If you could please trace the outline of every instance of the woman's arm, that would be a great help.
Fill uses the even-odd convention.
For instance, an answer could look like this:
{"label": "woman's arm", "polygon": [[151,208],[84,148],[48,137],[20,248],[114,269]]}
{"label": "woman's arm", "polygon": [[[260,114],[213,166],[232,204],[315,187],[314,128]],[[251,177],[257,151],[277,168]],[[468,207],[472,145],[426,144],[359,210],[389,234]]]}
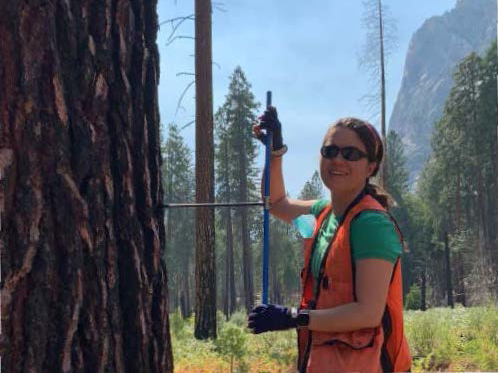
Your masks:
{"label": "woman's arm", "polygon": [[310,311],[309,328],[311,330],[329,332],[341,332],[374,327],[379,326],[385,308],[388,291],[394,266],[394,264],[386,260],[370,258],[360,260],[356,262],[356,288],[357,302],[346,304],[328,309]]}
{"label": "woman's arm", "polygon": [[[283,177],[282,168],[282,156],[273,156],[272,154],[270,161],[270,213],[276,217],[289,223],[298,216],[305,214],[309,214],[311,207],[315,201],[311,200],[306,201],[288,198],[286,194]],[[264,190],[264,170],[261,185],[261,191],[263,196]]]}

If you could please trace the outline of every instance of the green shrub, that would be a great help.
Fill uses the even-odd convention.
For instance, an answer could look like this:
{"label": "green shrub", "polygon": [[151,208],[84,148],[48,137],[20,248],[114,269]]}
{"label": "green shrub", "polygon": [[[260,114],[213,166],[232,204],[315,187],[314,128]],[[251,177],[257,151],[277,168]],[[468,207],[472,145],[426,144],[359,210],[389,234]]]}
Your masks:
{"label": "green shrub", "polygon": [[241,328],[235,325],[228,323],[220,332],[217,339],[215,341],[216,351],[224,358],[228,358],[230,365],[230,372],[233,372],[233,367],[234,359],[239,362],[239,366],[240,368],[240,363],[246,353],[245,345],[246,341],[246,335],[245,331]]}
{"label": "green shrub", "polygon": [[177,338],[181,338],[184,336],[185,332],[185,327],[187,322],[183,319],[179,310],[177,310],[173,313],[169,314],[169,318],[170,330],[173,335]]}
{"label": "green shrub", "polygon": [[420,369],[433,371],[438,370],[466,371],[475,370],[498,370],[498,310],[496,306],[486,307],[473,307],[465,308],[460,306],[453,309],[447,308],[439,308],[431,309],[425,312],[419,311],[411,311],[405,312],[405,327],[408,340],[414,361],[413,365],[414,371]]}
{"label": "green shrub", "polygon": [[417,310],[421,308],[421,298],[422,300],[420,287],[417,285],[412,285],[410,288],[409,292],[406,294],[404,303],[405,305],[405,309],[408,310]]}
{"label": "green shrub", "polygon": [[230,318],[230,323],[231,323],[241,328],[245,328],[247,324],[247,313],[243,310],[239,310],[232,314]]}

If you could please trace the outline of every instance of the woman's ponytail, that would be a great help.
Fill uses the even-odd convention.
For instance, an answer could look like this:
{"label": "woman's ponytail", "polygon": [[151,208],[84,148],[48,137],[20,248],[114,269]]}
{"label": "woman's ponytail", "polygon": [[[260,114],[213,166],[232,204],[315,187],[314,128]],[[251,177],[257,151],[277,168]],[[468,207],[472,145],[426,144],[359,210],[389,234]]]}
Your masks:
{"label": "woman's ponytail", "polygon": [[387,191],[386,191],[380,186],[376,184],[372,183],[367,179],[367,183],[365,188],[365,192],[370,195],[380,203],[384,208],[389,209],[397,206],[396,201],[391,197]]}

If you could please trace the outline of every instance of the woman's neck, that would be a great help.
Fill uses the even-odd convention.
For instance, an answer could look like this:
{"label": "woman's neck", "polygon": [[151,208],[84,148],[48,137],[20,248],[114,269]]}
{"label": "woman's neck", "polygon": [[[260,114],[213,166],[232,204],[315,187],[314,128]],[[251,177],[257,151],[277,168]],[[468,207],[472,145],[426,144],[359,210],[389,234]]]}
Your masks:
{"label": "woman's neck", "polygon": [[332,192],[331,195],[332,210],[335,216],[343,216],[349,206],[359,194],[363,190],[364,186],[360,188],[344,194],[340,194],[336,192]]}

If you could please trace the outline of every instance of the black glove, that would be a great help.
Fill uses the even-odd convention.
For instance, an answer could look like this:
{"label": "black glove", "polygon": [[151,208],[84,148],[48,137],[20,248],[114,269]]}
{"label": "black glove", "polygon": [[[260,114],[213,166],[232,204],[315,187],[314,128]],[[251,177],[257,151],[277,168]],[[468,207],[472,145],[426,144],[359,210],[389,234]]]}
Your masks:
{"label": "black glove", "polygon": [[[271,131],[272,135],[272,151],[279,151],[286,146],[283,143],[281,125],[280,121],[278,120],[278,116],[276,108],[270,105],[260,118],[259,128]],[[265,135],[262,134],[257,138],[264,143]]]}
{"label": "black glove", "polygon": [[254,308],[248,316],[248,327],[254,335],[269,331],[284,330],[296,327],[296,319],[292,317],[290,309],[279,305],[263,304]]}

